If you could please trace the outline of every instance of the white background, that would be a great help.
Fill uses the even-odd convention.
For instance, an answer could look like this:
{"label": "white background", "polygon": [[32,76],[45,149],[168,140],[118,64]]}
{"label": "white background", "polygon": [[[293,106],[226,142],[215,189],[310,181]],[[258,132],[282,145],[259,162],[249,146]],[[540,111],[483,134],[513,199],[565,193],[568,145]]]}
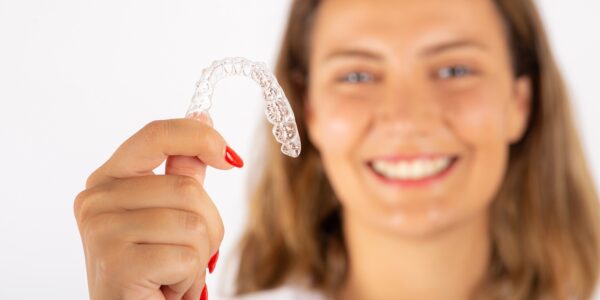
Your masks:
{"label": "white background", "polygon": [[[105,160],[129,136],[151,120],[183,117],[200,70],[213,60],[227,56],[242,56],[273,65],[287,14],[289,0],[221,0],[217,1],[165,0],[144,1],[140,0],[108,1],[68,0],[43,1],[21,0],[0,0],[0,154],[3,159],[0,181],[0,299],[87,299],[87,287],[83,253],[72,209],[73,199],[83,187],[87,176]],[[262,104],[259,90],[250,80],[226,79],[218,87],[212,112],[215,126],[249,165],[241,170],[208,170],[206,188],[220,210],[226,226],[226,233],[217,270],[207,278],[212,299],[217,299],[217,285],[224,282],[225,266],[234,262],[230,255],[245,219],[247,180],[253,173],[259,143],[256,139],[257,126],[262,119]],[[598,87],[598,71],[600,67],[599,2],[586,0],[539,0],[543,15],[546,20],[556,54],[572,91],[577,119],[597,185],[600,181],[600,143],[595,132],[600,129],[600,91]]]}

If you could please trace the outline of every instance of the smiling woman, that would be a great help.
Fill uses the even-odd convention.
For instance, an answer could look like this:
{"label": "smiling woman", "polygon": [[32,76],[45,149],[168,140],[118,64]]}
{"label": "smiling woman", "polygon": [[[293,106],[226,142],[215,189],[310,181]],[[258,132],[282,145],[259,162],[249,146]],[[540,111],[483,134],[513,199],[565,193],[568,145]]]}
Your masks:
{"label": "smiling woman", "polygon": [[240,245],[241,261],[237,279],[237,295],[241,295],[300,282],[330,298],[343,299],[590,299],[599,275],[599,204],[573,124],[569,100],[532,0],[471,0],[391,1],[294,0],[277,68],[277,76],[295,110],[304,150],[301,161],[277,156],[278,146],[269,141],[270,159],[252,197],[249,223]]}
{"label": "smiling woman", "polygon": [[[597,193],[591,180],[572,119],[569,100],[532,0],[297,0],[292,3],[291,13],[276,69],[276,77],[291,104],[269,105],[267,135],[275,123],[275,139],[268,139],[264,170],[251,170],[261,177],[251,196],[249,221],[239,246],[240,262],[236,279],[236,297],[251,299],[413,299],[426,300],[507,299],[511,300],[590,299],[600,273],[600,211]],[[197,112],[207,110],[215,78],[245,70],[228,59],[205,72],[189,118],[151,121],[119,146],[111,157],[87,178],[85,189],[77,195],[73,207],[84,250],[90,299],[208,299],[207,274],[215,270],[225,229],[220,212],[204,188],[206,166],[224,170],[244,167],[244,162],[214,128],[209,115]],[[275,80],[260,69],[244,73],[261,84],[269,101],[283,100]],[[166,161],[164,176],[153,171]]]}

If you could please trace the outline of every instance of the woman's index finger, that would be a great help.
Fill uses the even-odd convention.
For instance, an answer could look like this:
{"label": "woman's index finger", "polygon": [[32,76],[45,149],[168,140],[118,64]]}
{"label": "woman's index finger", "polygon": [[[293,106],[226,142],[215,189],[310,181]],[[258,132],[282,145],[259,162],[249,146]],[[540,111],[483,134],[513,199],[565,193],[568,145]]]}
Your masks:
{"label": "woman's index finger", "polygon": [[156,168],[171,155],[196,156],[207,165],[220,169],[229,169],[233,167],[225,159],[226,143],[222,136],[209,125],[197,120],[189,118],[179,118],[181,119],[158,120],[149,123],[125,141],[113,154],[108,161],[104,164],[89,177],[86,184],[87,188],[94,186],[111,179],[138,176],[151,175]]}

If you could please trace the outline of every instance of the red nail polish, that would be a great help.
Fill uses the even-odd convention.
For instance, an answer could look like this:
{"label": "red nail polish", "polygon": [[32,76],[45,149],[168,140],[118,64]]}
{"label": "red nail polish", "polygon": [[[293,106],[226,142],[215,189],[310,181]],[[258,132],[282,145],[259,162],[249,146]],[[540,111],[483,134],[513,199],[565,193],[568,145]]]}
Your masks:
{"label": "red nail polish", "polygon": [[226,148],[225,159],[227,162],[234,166],[239,168],[243,167],[244,164],[242,160],[235,151],[228,146]]}
{"label": "red nail polish", "polygon": [[219,250],[217,250],[217,252],[213,255],[209,261],[208,265],[209,273],[213,273],[214,270],[219,256]]}
{"label": "red nail polish", "polygon": [[206,284],[205,284],[201,294],[200,300],[208,300],[208,293]]}

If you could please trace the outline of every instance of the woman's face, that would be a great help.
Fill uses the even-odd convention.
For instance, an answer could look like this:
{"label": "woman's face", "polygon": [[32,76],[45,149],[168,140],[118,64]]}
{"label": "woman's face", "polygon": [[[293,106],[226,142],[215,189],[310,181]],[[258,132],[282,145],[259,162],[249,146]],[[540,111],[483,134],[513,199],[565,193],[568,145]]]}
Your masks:
{"label": "woman's face", "polygon": [[311,40],[307,123],[311,140],[320,151],[326,173],[344,208],[346,216],[377,228],[410,235],[433,233],[484,214],[500,185],[508,160],[508,146],[522,137],[527,122],[530,89],[529,78],[514,78],[511,66],[510,54],[501,18],[492,1],[482,0],[324,0],[316,14]]}

